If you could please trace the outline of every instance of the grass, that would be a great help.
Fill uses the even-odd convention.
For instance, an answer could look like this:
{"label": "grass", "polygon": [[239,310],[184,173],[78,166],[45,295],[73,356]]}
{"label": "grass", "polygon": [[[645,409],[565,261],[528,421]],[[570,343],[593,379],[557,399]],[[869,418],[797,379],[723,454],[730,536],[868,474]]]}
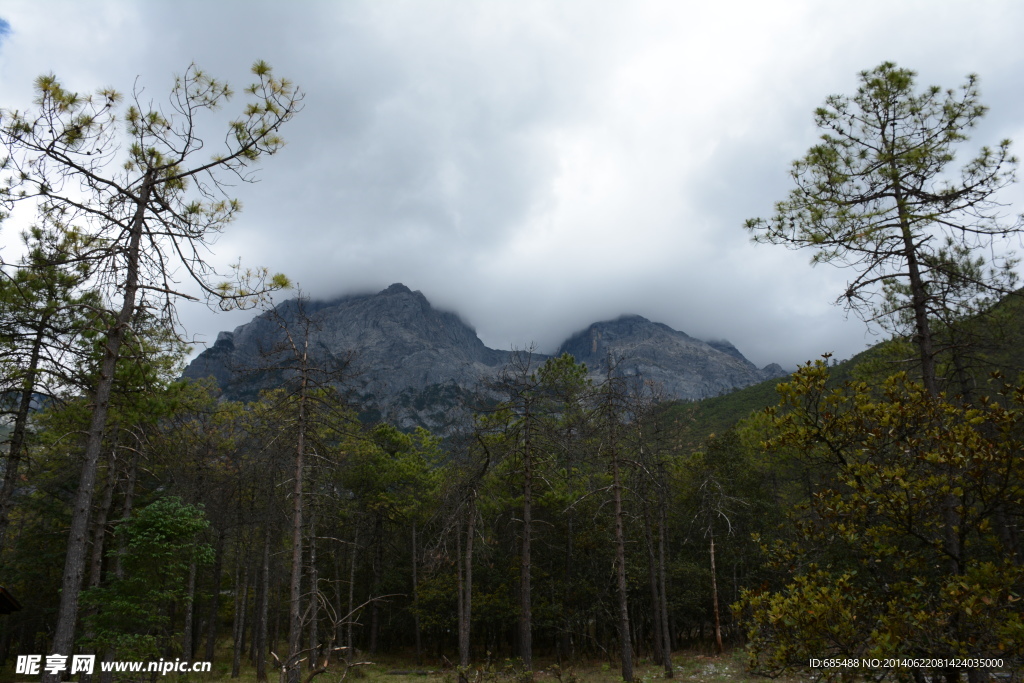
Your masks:
{"label": "grass", "polygon": [[[743,648],[736,648],[720,656],[709,655],[706,650],[678,651],[673,654],[674,681],[682,683],[763,683],[764,679],[749,674],[745,668],[746,657]],[[453,668],[441,669],[436,662],[418,668],[408,657],[381,655],[370,664],[351,670],[344,683],[458,683],[458,672]],[[560,668],[554,660],[540,659],[532,680],[538,683],[623,683],[617,661],[595,660],[580,661]],[[257,683],[255,668],[245,663],[238,678],[230,678],[230,660],[221,659],[214,662],[212,672],[207,674],[172,674],[157,677],[156,681],[164,683],[181,683],[185,681],[200,683]],[[477,662],[467,675],[470,683],[527,683],[530,679],[517,670],[508,659],[488,664]],[[650,660],[639,658],[634,669],[636,683],[648,683],[658,680],[665,680],[663,667]],[[14,675],[13,660],[0,670],[0,683],[40,680],[38,676]],[[327,672],[313,679],[313,683],[338,683],[344,670],[335,663]],[[271,667],[268,671],[268,683],[279,683],[281,673]],[[798,683],[799,678],[779,678],[780,683]],[[134,680],[149,682],[150,674],[140,674]],[[304,668],[300,679],[304,682],[309,672]]]}
{"label": "grass", "polygon": [[[695,652],[676,652],[673,656],[675,673],[674,680],[683,683],[763,683],[763,680],[745,672],[745,651],[736,649],[719,657]],[[374,659],[373,663],[353,670],[346,679],[346,683],[458,683],[458,674],[454,668],[442,669],[428,666],[418,667],[406,658],[382,656]],[[618,663],[598,660],[583,661],[559,668],[554,661],[540,660],[532,680],[540,683],[622,683]],[[497,662],[487,666],[482,663],[475,664],[468,674],[469,683],[526,683],[529,679],[507,662]],[[201,681],[205,683],[256,683],[255,669],[243,666],[242,675],[235,679],[230,678],[229,669],[215,665],[212,674],[178,679]],[[649,660],[639,659],[635,666],[635,682],[642,683],[665,679],[663,667]],[[317,683],[337,683],[343,670],[335,665],[327,672],[313,680]],[[269,683],[278,683],[278,672],[270,670]],[[309,672],[304,670],[302,675],[303,681]]]}

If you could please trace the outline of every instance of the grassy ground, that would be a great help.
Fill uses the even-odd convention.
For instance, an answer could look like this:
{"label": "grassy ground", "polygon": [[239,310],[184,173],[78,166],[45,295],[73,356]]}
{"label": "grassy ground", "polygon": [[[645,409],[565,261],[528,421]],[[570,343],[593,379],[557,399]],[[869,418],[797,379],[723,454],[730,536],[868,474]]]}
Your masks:
{"label": "grassy ground", "polygon": [[[697,652],[676,652],[673,656],[675,682],[684,683],[761,683],[765,680],[753,676],[745,671],[745,652],[740,647],[719,657]],[[458,672],[453,668],[416,667],[408,658],[383,656],[366,665],[351,669],[344,683],[458,683]],[[532,679],[537,683],[621,683],[622,679],[618,664],[600,660],[581,662],[559,668],[555,662],[541,659]],[[207,674],[173,674],[155,677],[158,683],[181,683],[185,681],[200,683],[256,683],[255,668],[244,666],[239,678],[230,678],[230,664],[224,660],[214,663],[212,672]],[[526,683],[530,680],[505,660],[487,665],[477,663],[468,674],[469,683]],[[641,658],[635,666],[636,683],[664,680],[664,669],[653,662]],[[28,677],[14,674],[13,661],[0,669],[0,683],[18,683],[31,680],[38,682],[39,676]],[[340,683],[344,668],[335,663],[327,672],[313,679],[313,683]],[[270,669],[268,683],[280,683],[280,672]],[[137,680],[149,682],[150,674],[137,674]],[[779,679],[781,683],[797,683],[796,679]],[[302,670],[302,682],[309,676],[308,669]]]}
{"label": "grassy ground", "polygon": [[[674,654],[675,680],[684,683],[763,683],[763,679],[758,679],[745,672],[745,654],[741,648],[719,657],[696,653],[678,652]],[[458,675],[454,669],[417,668],[407,659],[382,657],[367,665],[351,670],[345,683],[458,683]],[[622,679],[617,665],[602,661],[583,662],[559,668],[555,663],[541,661],[532,679],[540,683],[621,683]],[[500,662],[487,666],[474,667],[468,674],[469,683],[525,683],[528,679],[517,673],[513,667]],[[227,670],[216,671],[209,675],[190,677],[205,683],[256,683],[255,671],[247,667],[240,678],[231,679]],[[635,667],[635,679],[638,683],[664,679],[664,668],[646,660],[640,660]],[[327,673],[314,679],[315,683],[337,683],[343,671],[335,665]],[[275,672],[271,672],[270,683],[279,682]],[[308,674],[303,671],[303,681]]]}

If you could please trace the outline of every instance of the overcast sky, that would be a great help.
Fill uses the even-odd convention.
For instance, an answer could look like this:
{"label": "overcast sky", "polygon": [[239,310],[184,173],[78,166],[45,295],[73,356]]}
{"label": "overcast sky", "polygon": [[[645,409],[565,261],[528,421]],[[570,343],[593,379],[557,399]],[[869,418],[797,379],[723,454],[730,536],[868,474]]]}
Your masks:
{"label": "overcast sky", "polygon": [[[858,73],[888,60],[918,72],[921,85],[959,86],[968,73],[978,73],[988,115],[960,156],[1006,137],[1024,143],[1024,4],[1016,0],[827,2],[823,0],[723,2],[564,0],[394,0],[321,2],[0,0],[0,108],[29,105],[34,77],[51,71],[73,90],[88,91],[110,85],[129,92],[135,80],[158,100],[191,61],[242,89],[252,62],[262,58],[306,92],[305,110],[283,131],[288,147],[262,163],[258,185],[236,188],[245,210],[218,241],[213,260],[265,266],[287,274],[315,298],[382,289],[395,281],[421,291],[436,306],[458,312],[491,348],[536,345],[545,352],[588,323],[634,312],[703,339],[729,339],[758,366],[777,361],[788,368],[828,351],[844,359],[878,339],[832,303],[851,274],[838,268],[809,265],[810,254],[750,243],[741,224],[748,217],[767,216],[790,189],[789,166],[816,141],[811,112],[830,94],[855,92]],[[187,331],[207,341],[249,319],[252,313],[216,314],[196,304],[181,308]],[[1019,186],[1002,196],[1018,213],[1024,209],[1024,193]]]}

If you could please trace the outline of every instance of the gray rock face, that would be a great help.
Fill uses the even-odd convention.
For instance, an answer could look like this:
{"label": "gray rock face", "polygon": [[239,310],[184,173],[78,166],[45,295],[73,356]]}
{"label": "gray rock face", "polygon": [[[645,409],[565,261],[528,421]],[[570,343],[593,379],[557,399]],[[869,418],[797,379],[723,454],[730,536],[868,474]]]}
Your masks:
{"label": "gray rock face", "polygon": [[254,400],[261,389],[272,387],[286,380],[289,373],[278,370],[272,366],[288,364],[287,352],[280,349],[285,337],[283,323],[296,338],[304,336],[303,319],[309,320],[310,347],[319,360],[345,369],[329,380],[347,393],[352,393],[373,417],[387,418],[406,428],[421,425],[444,432],[459,418],[463,401],[483,380],[496,376],[509,354],[486,347],[473,330],[455,314],[434,309],[419,290],[415,292],[401,284],[395,284],[376,294],[354,295],[327,302],[286,302],[277,307],[276,314],[265,313],[230,333],[221,333],[213,347],[200,354],[183,372],[189,378],[214,377],[228,399]]}
{"label": "gray rock face", "polygon": [[616,364],[617,371],[627,376],[635,376],[657,383],[668,398],[694,400],[707,398],[786,374],[775,363],[760,370],[749,361],[728,341],[705,342],[661,324],[636,315],[626,315],[614,320],[594,323],[562,344],[558,353],[570,353],[579,362],[585,363],[595,377],[605,377],[610,361]]}
{"label": "gray rock face", "polygon": [[[285,326],[297,340],[308,330],[311,353],[324,365],[345,370],[328,379],[364,405],[369,419],[389,419],[405,429],[421,425],[443,434],[457,428],[480,385],[498,378],[511,353],[487,348],[472,329],[455,314],[434,309],[422,294],[397,283],[378,293],[348,296],[328,302],[286,302],[229,333],[222,332],[213,346],[201,353],[183,372],[189,378],[214,377],[228,399],[255,400],[260,390],[284,384],[295,372],[287,370],[289,355],[283,348]],[[639,316],[624,316],[618,320],[596,323],[569,339],[558,349],[587,364],[595,377],[604,375],[609,353],[620,361],[619,370],[661,383],[668,398],[699,399],[784,374],[777,365],[759,371],[728,342],[706,343]]]}

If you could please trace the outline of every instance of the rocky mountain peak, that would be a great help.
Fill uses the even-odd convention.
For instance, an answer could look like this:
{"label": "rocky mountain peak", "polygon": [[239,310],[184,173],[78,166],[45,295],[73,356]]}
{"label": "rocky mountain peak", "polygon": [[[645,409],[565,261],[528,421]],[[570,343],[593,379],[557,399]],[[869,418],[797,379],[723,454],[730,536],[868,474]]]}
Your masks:
{"label": "rocky mountain peak", "polygon": [[[378,294],[383,295],[410,294],[414,294],[413,291],[402,283],[394,283]],[[418,290],[415,294],[419,294],[422,295]]]}
{"label": "rocky mountain peak", "polygon": [[598,322],[573,335],[559,348],[558,353],[569,353],[578,361],[586,364],[594,376],[603,376],[608,370],[610,363],[614,363],[617,371],[628,376],[637,376],[660,385],[668,398],[699,399],[719,395],[737,387],[747,386],[784,373],[774,373],[775,368],[758,369],[728,341],[704,342],[661,323],[653,322],[639,315],[624,315],[612,320]]}
{"label": "rocky mountain peak", "polygon": [[228,398],[253,400],[269,377],[280,383],[281,377],[264,369],[270,360],[266,350],[280,346],[285,325],[296,335],[309,327],[310,347],[333,358],[350,358],[348,376],[340,381],[343,389],[353,391],[372,410],[409,428],[418,424],[441,430],[452,416],[446,414],[451,405],[414,407],[422,393],[432,391],[438,397],[445,397],[449,404],[497,372],[508,354],[487,348],[472,328],[453,313],[435,309],[422,293],[397,283],[377,293],[352,295],[329,301],[286,301],[230,333],[222,333],[213,347],[200,354],[185,370],[186,378],[214,377]]}

